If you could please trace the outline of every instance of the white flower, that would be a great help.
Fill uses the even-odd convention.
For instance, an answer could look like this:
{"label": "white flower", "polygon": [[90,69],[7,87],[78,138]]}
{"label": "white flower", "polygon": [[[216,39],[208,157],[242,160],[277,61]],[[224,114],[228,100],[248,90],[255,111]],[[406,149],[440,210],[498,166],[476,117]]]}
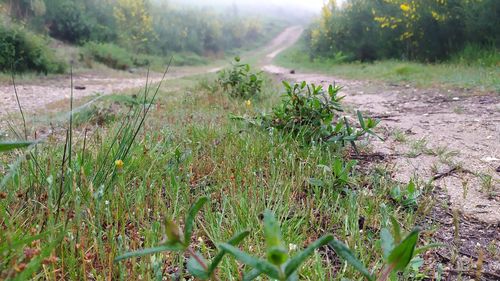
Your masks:
{"label": "white flower", "polygon": [[109,205],[110,203],[107,199],[105,202],[105,205]]}
{"label": "white flower", "polygon": [[299,247],[295,244],[290,243],[289,246],[289,250],[292,251],[296,251],[298,248]]}

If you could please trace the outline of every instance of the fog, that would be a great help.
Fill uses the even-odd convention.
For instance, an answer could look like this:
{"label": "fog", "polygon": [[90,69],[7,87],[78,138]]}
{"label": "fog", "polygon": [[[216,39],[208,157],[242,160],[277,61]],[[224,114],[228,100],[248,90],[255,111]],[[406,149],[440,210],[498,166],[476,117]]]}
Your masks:
{"label": "fog", "polygon": [[258,9],[264,9],[268,7],[292,8],[315,13],[319,13],[323,4],[325,0],[175,0],[172,2],[187,4],[192,4],[200,6],[227,6],[235,4],[240,7],[252,7]]}

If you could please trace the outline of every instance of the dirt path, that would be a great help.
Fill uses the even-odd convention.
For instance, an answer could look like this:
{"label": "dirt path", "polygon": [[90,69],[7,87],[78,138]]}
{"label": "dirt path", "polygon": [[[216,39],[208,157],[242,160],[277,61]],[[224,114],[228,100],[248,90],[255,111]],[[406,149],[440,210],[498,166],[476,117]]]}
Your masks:
{"label": "dirt path", "polygon": [[[500,225],[500,199],[499,195],[500,165],[500,97],[494,93],[478,93],[461,90],[419,89],[409,85],[405,86],[392,85],[378,82],[341,79],[335,77],[312,73],[300,73],[290,74],[291,70],[267,63],[261,68],[281,79],[308,82],[326,85],[336,83],[344,87],[342,92],[346,97],[346,105],[361,109],[367,115],[382,119],[382,129],[386,142],[375,141],[373,145],[375,153],[383,155],[395,166],[394,174],[396,179],[404,183],[412,178],[424,182],[434,179],[434,185],[447,191],[452,204],[451,208],[460,210],[465,216],[471,216],[489,224]],[[299,37],[294,33],[299,29],[289,29],[275,40],[283,46],[270,52],[264,61],[267,62],[287,47],[293,45]]]}
{"label": "dirt path", "polygon": [[[378,132],[387,140],[383,141],[372,140],[371,144],[375,161],[381,161],[389,166],[394,178],[404,184],[413,179],[424,185],[430,183],[434,188],[434,204],[429,212],[416,223],[432,230],[434,240],[447,245],[426,257],[426,264],[432,272],[438,264],[444,265],[445,280],[457,280],[459,276],[477,277],[474,269],[477,265],[479,256],[483,256],[483,267],[481,280],[500,280],[500,258],[497,253],[500,247],[500,97],[494,93],[479,93],[461,90],[424,89],[415,88],[410,85],[402,86],[379,82],[352,80],[314,73],[298,73],[272,64],[272,60],[279,52],[294,44],[299,37],[293,30],[287,30],[277,41],[283,46],[268,53],[267,57],[263,59],[263,70],[276,76],[277,80],[302,81],[325,85],[336,83],[344,87],[342,91],[346,106],[362,110],[365,115],[383,120]],[[454,210],[458,210],[461,215],[457,219],[459,228],[455,229],[455,219]],[[459,233],[459,239],[455,239],[455,233]]]}

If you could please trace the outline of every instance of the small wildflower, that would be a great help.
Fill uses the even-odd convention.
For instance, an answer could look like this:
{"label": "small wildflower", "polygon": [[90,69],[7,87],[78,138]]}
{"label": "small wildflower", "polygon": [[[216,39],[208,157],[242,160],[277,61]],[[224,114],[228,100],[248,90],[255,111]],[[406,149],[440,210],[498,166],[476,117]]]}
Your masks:
{"label": "small wildflower", "polygon": [[109,205],[110,203],[107,199],[105,202],[105,205]]}
{"label": "small wildflower", "polygon": [[245,103],[245,104],[247,108],[251,108],[252,104],[251,100],[247,100]]}
{"label": "small wildflower", "polygon": [[290,243],[289,246],[289,250],[292,251],[296,251],[298,248],[299,247],[295,244]]}
{"label": "small wildflower", "polygon": [[119,170],[123,169],[124,163],[122,160],[116,160],[115,163],[116,168]]}

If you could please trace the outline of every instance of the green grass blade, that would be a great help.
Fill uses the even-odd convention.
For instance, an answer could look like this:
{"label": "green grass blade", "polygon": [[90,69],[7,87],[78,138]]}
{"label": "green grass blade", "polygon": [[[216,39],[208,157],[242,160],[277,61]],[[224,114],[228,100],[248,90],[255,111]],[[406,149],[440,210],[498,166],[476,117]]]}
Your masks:
{"label": "green grass blade", "polygon": [[186,221],[184,237],[184,242],[187,246],[188,245],[192,235],[194,224],[194,222],[196,215],[207,201],[208,201],[208,197],[201,197],[195,202],[189,210],[187,215],[186,217]]}
{"label": "green grass blade", "polygon": [[287,277],[294,273],[302,263],[304,263],[309,256],[314,253],[315,250],[327,244],[333,240],[334,238],[333,236],[329,234],[322,237],[317,240],[311,244],[304,250],[292,258],[286,266],[285,269],[285,274]]}
{"label": "green grass blade", "polygon": [[25,141],[17,141],[15,142],[0,142],[0,152],[4,152],[16,149],[25,148],[31,146],[29,145],[35,144],[35,142]]}
{"label": "green grass blade", "polygon": [[126,253],[115,258],[114,262],[118,262],[122,260],[149,255],[168,251],[179,251],[183,250],[183,248],[176,246],[168,245],[164,245],[162,246],[154,247]]}

